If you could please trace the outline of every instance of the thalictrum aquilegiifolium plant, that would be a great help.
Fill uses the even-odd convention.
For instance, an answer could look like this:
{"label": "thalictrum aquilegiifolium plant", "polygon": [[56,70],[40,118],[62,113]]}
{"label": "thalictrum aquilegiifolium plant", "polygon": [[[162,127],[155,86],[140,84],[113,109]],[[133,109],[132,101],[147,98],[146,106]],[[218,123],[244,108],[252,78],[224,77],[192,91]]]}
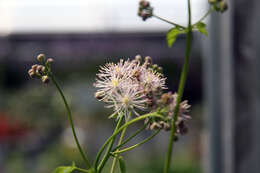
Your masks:
{"label": "thalictrum aquilegiifolium plant", "polygon": [[[80,154],[87,168],[80,168],[73,162],[71,166],[62,166],[55,169],[53,173],[70,173],[76,170],[80,172],[91,173],[101,173],[107,162],[111,157],[113,159],[110,171],[110,173],[114,173],[117,163],[122,173],[126,172],[127,168],[124,159],[121,154],[132,150],[148,142],[156,136],[161,130],[170,131],[170,139],[163,172],[169,173],[172,154],[174,141],[177,141],[179,135],[183,135],[187,133],[188,129],[186,123],[191,118],[188,114],[190,106],[187,100],[182,101],[184,89],[187,78],[191,53],[193,31],[198,31],[204,35],[208,36],[206,25],[203,21],[207,16],[213,12],[224,12],[227,8],[227,4],[225,0],[209,0],[210,8],[207,13],[196,22],[192,24],[191,17],[191,1],[187,0],[188,4],[188,25],[184,26],[160,17],[154,13],[154,9],[147,0],[141,0],[139,4],[138,14],[144,21],[153,17],[174,26],[168,32],[166,38],[168,46],[171,48],[180,34],[186,34],[186,51],[179,84],[178,92],[174,93],[167,91],[166,78],[163,73],[163,69],[157,64],[153,64],[152,58],[148,56],[144,58],[138,55],[132,59],[125,60],[121,59],[118,63],[108,63],[100,67],[94,86],[98,89],[94,95],[97,100],[104,102],[106,108],[113,109],[113,113],[107,116],[117,123],[112,134],[100,148],[93,163],[91,163],[86,153],[81,146],[76,133],[70,107],[62,90],[56,79],[52,70],[52,65],[55,61],[51,58],[47,58],[43,53],[37,56],[38,64],[34,64],[28,72],[31,78],[40,79],[44,85],[51,82],[55,85],[63,100],[76,144]],[[129,147],[124,146],[144,130],[151,130],[155,133],[136,144]],[[127,128],[141,120],[144,124],[126,139],[125,136],[127,132]],[[117,136],[120,136],[117,144],[115,144]]]}

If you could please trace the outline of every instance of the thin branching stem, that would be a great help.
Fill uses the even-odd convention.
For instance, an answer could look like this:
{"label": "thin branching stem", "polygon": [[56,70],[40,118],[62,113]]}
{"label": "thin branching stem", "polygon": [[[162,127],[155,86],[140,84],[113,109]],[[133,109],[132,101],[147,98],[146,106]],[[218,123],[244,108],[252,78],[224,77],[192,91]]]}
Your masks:
{"label": "thin branching stem", "polygon": [[78,149],[83,159],[88,167],[91,168],[91,165],[86,155],[83,151],[83,150],[80,145],[78,138],[76,134],[74,125],[72,117],[71,110],[64,95],[62,90],[56,81],[54,75],[50,75],[51,78],[54,84],[58,90],[60,94],[65,105],[68,117],[71,127],[74,138],[75,141]]}
{"label": "thin branching stem", "polygon": [[[118,155],[115,155],[114,159],[113,160],[111,168],[110,173],[114,173],[117,160]],[[127,127],[126,128],[125,127],[121,133],[120,139],[119,140],[118,145],[122,145],[121,144],[123,141],[126,131]],[[129,118],[127,118],[126,121],[127,122]]]}
{"label": "thin branching stem", "polygon": [[186,29],[186,27],[173,22],[158,16],[154,14],[153,13],[153,17],[154,17],[165,22],[170,24],[181,28]]}
{"label": "thin branching stem", "polygon": [[201,22],[209,15],[215,10],[211,7],[204,16],[201,17],[197,22],[192,25],[193,26],[194,26]]}
{"label": "thin branching stem", "polygon": [[164,120],[166,118],[160,115],[156,112],[152,112],[154,113],[149,113],[138,117],[129,121],[130,122],[127,122],[122,126],[112,135],[108,138],[101,148],[98,153],[95,161],[95,165],[97,165],[103,152],[106,147],[114,137],[118,134],[125,128],[131,125],[132,124],[145,119],[151,117],[156,117],[160,118]]}
{"label": "thin branching stem", "polygon": [[[109,158],[111,150],[113,146],[116,136],[114,136],[111,140],[106,152],[104,155],[104,156],[100,164],[98,165],[97,170],[98,173],[101,172],[101,171],[105,165],[105,164]],[[124,117],[122,114],[121,117],[119,119],[115,129],[113,133],[114,135],[115,133],[119,128],[124,118]],[[96,169],[96,166],[95,167]]]}
{"label": "thin branching stem", "polygon": [[178,90],[178,93],[176,106],[174,110],[174,116],[171,126],[172,124],[169,143],[167,156],[164,168],[164,173],[169,173],[170,166],[172,154],[173,147],[175,134],[176,132],[176,122],[178,118],[179,109],[183,94],[185,85],[187,78],[188,73],[190,56],[192,43],[192,34],[191,15],[191,9],[190,0],[188,0],[188,29],[186,41],[186,52],[185,61],[182,70],[181,77]]}
{"label": "thin branching stem", "polygon": [[140,143],[134,145],[121,150],[119,150],[112,153],[115,154],[115,155],[121,153],[129,151],[135,149],[135,148],[144,144],[149,141],[154,137],[160,132],[160,128],[159,130],[157,130],[154,134],[140,142]]}
{"label": "thin branching stem", "polygon": [[132,135],[129,137],[123,142],[114,149],[111,151],[113,152],[120,148],[126,144],[130,141],[132,140],[130,139],[132,139],[144,130],[145,130],[145,129],[147,125],[148,124],[144,124],[143,126]]}

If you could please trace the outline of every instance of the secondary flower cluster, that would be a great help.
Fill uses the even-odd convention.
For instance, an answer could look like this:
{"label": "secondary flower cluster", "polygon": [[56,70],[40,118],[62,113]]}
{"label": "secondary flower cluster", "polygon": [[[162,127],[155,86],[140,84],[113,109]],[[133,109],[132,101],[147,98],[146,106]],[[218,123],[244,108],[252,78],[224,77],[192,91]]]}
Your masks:
{"label": "secondary flower cluster", "polygon": [[[134,60],[127,60],[125,61],[121,59],[118,63],[108,63],[100,68],[96,81],[93,85],[99,89],[94,95],[97,99],[106,103],[108,108],[113,108],[114,112],[109,118],[118,117],[122,115],[129,116],[133,113],[138,116],[140,113],[159,112],[166,118],[163,120],[159,118],[146,119],[145,124],[146,122],[149,129],[161,129],[168,130],[171,128],[171,124],[174,118],[173,113],[176,106],[177,94],[173,94],[170,92],[166,93],[162,92],[167,88],[165,84],[166,79],[162,72],[162,68],[157,65],[152,63],[151,57],[147,56],[142,64],[141,55],[137,55]],[[188,130],[184,122],[191,117],[186,114],[191,106],[187,104],[187,101],[183,101],[180,105],[178,117],[176,124],[177,129],[177,133],[183,134]]]}
{"label": "secondary flower cluster", "polygon": [[[172,92],[168,92],[161,95],[161,99],[157,101],[159,102],[158,103],[162,109],[166,109],[167,110],[162,112],[164,112],[167,119],[166,121],[163,121],[159,119],[155,119],[151,122],[149,122],[148,126],[151,130],[158,129],[163,129],[167,131],[171,129],[172,127],[172,122],[174,119],[174,111],[176,107],[177,99],[177,93],[172,94]],[[177,117],[177,121],[175,122],[176,132],[175,136],[177,140],[178,134],[185,135],[188,131],[188,129],[186,123],[187,119],[188,120],[192,118],[187,114],[189,112],[189,108],[192,107],[189,105],[187,100],[184,101],[180,103],[179,111]]]}
{"label": "secondary flower cluster", "polygon": [[45,84],[49,83],[50,79],[49,80],[49,76],[51,65],[52,64],[54,60],[52,58],[48,58],[46,61],[46,58],[44,54],[40,54],[37,56],[37,60],[41,63],[44,65],[42,65],[36,64],[32,65],[31,69],[29,69],[28,73],[31,78],[36,78],[41,79],[41,81]]}

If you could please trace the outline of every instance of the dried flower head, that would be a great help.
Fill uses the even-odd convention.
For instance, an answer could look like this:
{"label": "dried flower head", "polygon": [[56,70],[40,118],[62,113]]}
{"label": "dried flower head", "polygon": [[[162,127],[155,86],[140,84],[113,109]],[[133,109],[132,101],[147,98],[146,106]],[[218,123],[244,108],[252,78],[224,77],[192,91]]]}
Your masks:
{"label": "dried flower head", "polygon": [[[163,129],[167,131],[171,129],[171,125],[173,120],[174,120],[174,111],[176,107],[177,99],[177,93],[171,94],[173,93],[169,92],[161,95],[161,99],[159,101],[163,106],[164,107],[168,107],[167,116],[167,120],[165,121],[159,120],[155,120],[148,124],[148,126],[151,130],[158,129],[158,128]],[[180,103],[179,111],[177,116],[176,127],[176,138],[178,134],[182,134],[183,135],[187,133],[188,129],[186,125],[186,121],[190,119],[191,117],[188,115],[187,114],[189,111],[190,106],[187,101],[187,100],[184,101]]]}

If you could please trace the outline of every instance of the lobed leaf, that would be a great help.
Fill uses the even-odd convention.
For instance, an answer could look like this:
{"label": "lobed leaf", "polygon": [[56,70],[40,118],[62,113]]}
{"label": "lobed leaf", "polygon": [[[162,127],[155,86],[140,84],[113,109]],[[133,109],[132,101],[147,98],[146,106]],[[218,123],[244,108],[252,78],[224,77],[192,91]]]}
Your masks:
{"label": "lobed leaf", "polygon": [[172,46],[175,42],[179,34],[185,33],[185,29],[184,31],[183,29],[178,27],[173,27],[175,28],[170,29],[167,34],[167,37],[168,47],[172,47]]}
{"label": "lobed leaf", "polygon": [[208,32],[206,27],[207,27],[205,23],[201,22],[199,22],[196,26],[196,27],[199,31],[200,32],[205,35],[208,36]]}

